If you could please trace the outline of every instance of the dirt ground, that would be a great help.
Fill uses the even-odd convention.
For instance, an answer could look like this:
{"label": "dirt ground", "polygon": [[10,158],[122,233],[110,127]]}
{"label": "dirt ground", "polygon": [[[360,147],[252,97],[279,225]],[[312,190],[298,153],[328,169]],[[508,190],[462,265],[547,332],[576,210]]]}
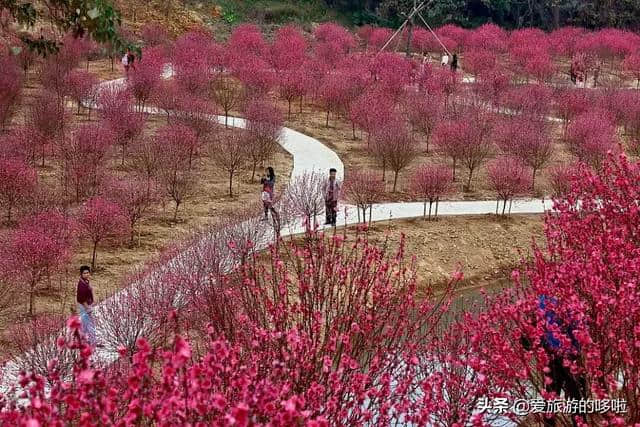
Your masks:
{"label": "dirt ground", "polygon": [[[166,246],[184,239],[196,228],[227,218],[258,200],[261,188],[258,182],[251,182],[251,171],[241,170],[234,180],[234,197],[228,197],[228,176],[220,170],[203,149],[203,154],[194,165],[198,184],[193,194],[180,206],[177,223],[172,221],[174,204],[167,196],[137,226],[141,238],[131,247],[126,243],[107,241],[99,246],[97,258],[97,268],[93,275],[94,295],[98,302],[124,287],[123,279],[137,267],[159,255]],[[55,277],[37,293],[34,311],[38,314],[54,313],[69,314],[75,307],[75,288],[77,281],[77,266],[91,263],[91,247],[89,242],[80,240],[67,270],[61,277]],[[280,148],[269,165],[274,167],[278,177],[276,192],[280,191],[288,181],[293,165],[291,156]],[[49,154],[44,168],[37,166],[40,185],[55,191],[59,189],[58,166]],[[39,87],[35,71],[31,70],[20,108],[12,122],[12,127],[23,123],[25,112]],[[9,344],[2,333],[8,326],[26,318],[27,303],[17,305],[10,315],[0,319],[0,348]],[[90,62],[90,71],[99,75],[101,80],[122,77],[117,63],[113,72],[109,60]],[[118,146],[107,161],[109,174],[123,176],[132,168],[129,164],[121,167]],[[165,118],[150,116],[144,133],[151,136],[157,128],[165,125]],[[88,121],[84,111],[78,116],[75,108],[70,108],[72,125]],[[0,233],[10,231],[6,224],[0,224]],[[97,115],[92,111],[91,120],[95,120]]]}
{"label": "dirt ground", "polygon": [[455,286],[461,290],[474,287],[491,286],[497,281],[508,279],[512,270],[525,258],[531,254],[531,246],[534,240],[540,245],[544,245],[543,220],[540,215],[515,215],[504,218],[492,215],[460,217],[441,217],[434,221],[425,221],[421,219],[400,220],[374,223],[369,230],[369,236],[372,241],[379,242],[389,239],[391,251],[398,247],[401,236],[405,236],[405,252],[408,257],[415,257],[418,280],[422,289],[432,288],[436,290],[448,282],[452,273],[458,269],[464,273],[464,280]]}

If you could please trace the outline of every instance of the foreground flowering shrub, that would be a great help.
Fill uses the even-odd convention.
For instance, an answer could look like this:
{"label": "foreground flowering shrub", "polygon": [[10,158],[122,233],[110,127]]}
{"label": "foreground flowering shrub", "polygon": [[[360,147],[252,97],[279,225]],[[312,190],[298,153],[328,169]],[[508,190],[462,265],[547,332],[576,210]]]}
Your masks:
{"label": "foreground flowering shrub", "polygon": [[[162,277],[180,284],[185,294],[171,299],[186,301],[186,308],[171,311],[159,328],[175,332],[166,345],[155,348],[142,336],[133,355],[123,344],[120,361],[108,367],[96,363],[91,349],[83,344],[77,317],[68,321],[68,336],[58,339],[59,348],[76,349],[79,353],[72,375],[64,375],[52,361],[47,377],[50,387],[39,374],[22,374],[19,387],[30,404],[27,410],[18,408],[12,400],[3,401],[0,422],[9,424],[102,423],[173,425],[198,422],[209,425],[241,425],[271,423],[279,426],[303,423],[311,425],[380,423],[384,425],[400,419],[424,423],[431,408],[414,399],[419,354],[425,353],[449,304],[451,285],[437,297],[428,292],[422,303],[418,297],[415,271],[411,262],[405,260],[403,244],[396,253],[370,243],[362,232],[352,239],[309,232],[301,242],[284,242],[272,247],[268,264],[256,257],[226,275],[219,268],[203,276],[199,259],[169,262],[183,270]],[[218,242],[212,238],[197,249],[204,255],[221,256]],[[230,249],[238,246],[231,240]]]}

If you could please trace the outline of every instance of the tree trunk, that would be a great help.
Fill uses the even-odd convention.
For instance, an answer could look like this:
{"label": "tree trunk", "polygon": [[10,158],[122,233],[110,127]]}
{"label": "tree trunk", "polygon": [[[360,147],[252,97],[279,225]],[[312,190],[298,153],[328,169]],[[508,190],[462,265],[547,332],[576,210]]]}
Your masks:
{"label": "tree trunk", "polygon": [[229,196],[233,198],[232,187],[233,171],[231,171],[229,177]]}
{"label": "tree trunk", "polygon": [[436,198],[436,203],[435,210],[434,219],[437,218],[438,214],[439,200],[439,198]]}
{"label": "tree trunk", "polygon": [[253,160],[252,171],[251,182],[253,183],[254,181],[257,164],[257,161],[255,160]]}
{"label": "tree trunk", "polygon": [[497,199],[496,202],[496,216],[498,216],[499,206],[499,201],[501,200]]}
{"label": "tree trunk", "polygon": [[327,110],[326,119],[325,127],[329,127],[329,118],[330,110]]}
{"label": "tree trunk", "polygon": [[506,198],[503,202],[502,216],[506,215],[505,214],[505,212],[507,200]]}
{"label": "tree trunk", "polygon": [[537,171],[537,168],[533,168],[532,179],[532,191],[536,192],[535,191],[535,183]]}
{"label": "tree trunk", "polygon": [[290,121],[291,117],[291,100],[289,97],[288,102],[288,118]]}
{"label": "tree trunk", "polygon": [[94,271],[95,269],[96,255],[98,243],[99,242],[95,241],[93,246],[92,257],[91,270]]}
{"label": "tree trunk", "polygon": [[355,122],[352,119],[352,139],[355,140],[357,139],[356,136]]}
{"label": "tree trunk", "polygon": [[176,204],[173,217],[173,222],[177,222],[177,218],[178,210],[180,203],[176,201]]}
{"label": "tree trunk", "polygon": [[12,208],[12,204],[10,204],[8,205],[7,214],[7,224],[11,224],[11,218]]}
{"label": "tree trunk", "polygon": [[471,187],[471,183],[472,179],[473,169],[470,169],[466,187],[467,191],[470,191]]}
{"label": "tree trunk", "polygon": [[397,181],[398,179],[399,171],[394,171],[394,176],[393,193],[397,192],[396,191]]}
{"label": "tree trunk", "polygon": [[32,283],[30,284],[29,301],[29,316],[33,316],[34,308],[34,301],[35,287],[36,283]]}
{"label": "tree trunk", "polygon": [[426,218],[426,213],[427,199],[424,199],[423,212],[423,218]]}
{"label": "tree trunk", "polygon": [[456,180],[456,158],[453,158],[452,175],[452,181],[455,182]]}

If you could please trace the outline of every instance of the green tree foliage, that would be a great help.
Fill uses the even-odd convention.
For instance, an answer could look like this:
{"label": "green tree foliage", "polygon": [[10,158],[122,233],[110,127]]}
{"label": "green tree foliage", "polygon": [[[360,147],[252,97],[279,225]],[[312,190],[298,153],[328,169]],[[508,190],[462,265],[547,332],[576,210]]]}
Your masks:
{"label": "green tree foliage", "polygon": [[[491,22],[507,28],[538,27],[549,30],[566,25],[575,25],[589,28],[616,27],[640,29],[640,2],[636,0],[432,0],[421,14],[435,26],[451,23],[469,27],[481,25],[487,22]],[[402,22],[413,5],[413,0],[326,0],[328,5],[342,10],[352,15],[356,24],[373,23],[395,26]]]}
{"label": "green tree foliage", "polygon": [[[24,26],[31,27],[39,20],[49,21],[64,32],[70,32],[77,37],[81,37],[87,34],[96,41],[100,43],[107,43],[120,50],[130,46],[119,36],[118,29],[121,23],[121,18],[119,13],[108,0],[45,0],[35,5],[31,2],[26,2],[19,0],[0,0],[0,11],[7,11],[17,23]],[[27,46],[42,56],[57,51],[58,44],[55,40],[51,40],[41,36],[39,38],[29,34],[19,36]]]}

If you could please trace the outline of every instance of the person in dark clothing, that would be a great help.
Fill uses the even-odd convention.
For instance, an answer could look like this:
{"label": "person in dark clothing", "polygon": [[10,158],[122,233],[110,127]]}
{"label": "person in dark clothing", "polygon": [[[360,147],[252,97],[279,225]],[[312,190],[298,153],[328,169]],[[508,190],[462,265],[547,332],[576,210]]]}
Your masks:
{"label": "person in dark clothing", "polygon": [[135,59],[135,55],[129,50],[127,52],[127,63],[129,68],[135,70],[135,66],[134,63]]}
{"label": "person in dark clothing", "polygon": [[324,191],[326,220],[325,225],[331,225],[336,226],[337,216],[337,206],[340,195],[340,184],[336,180],[336,174],[337,172],[335,168],[331,168],[329,172],[329,178],[325,185]]}
{"label": "person in dark clothing", "polygon": [[458,57],[457,53],[454,53],[452,57],[451,65],[450,66],[452,71],[455,72],[457,71],[458,67]]}
{"label": "person in dark clothing", "polygon": [[277,227],[279,224],[279,216],[273,205],[274,203],[274,191],[276,176],[273,167],[268,167],[266,171],[266,176],[263,176],[260,181],[263,187],[262,189],[261,198],[263,203],[264,211],[264,216],[262,220],[265,221],[268,219],[268,213],[271,212],[273,219]]}
{"label": "person in dark clothing", "polygon": [[77,287],[76,299],[78,304],[78,310],[82,324],[83,333],[89,344],[96,347],[95,327],[92,310],[94,301],[93,292],[90,282],[91,273],[89,267],[85,265],[80,267],[80,278]]}
{"label": "person in dark clothing", "polygon": [[[549,375],[551,382],[545,386],[546,391],[555,393],[558,398],[563,390],[565,400],[573,399],[578,400],[587,398],[586,380],[582,375],[576,376],[571,373],[569,368],[564,366],[563,362],[566,358],[570,363],[578,360],[580,345],[573,333],[576,327],[575,323],[569,323],[558,317],[555,309],[559,303],[556,298],[540,295],[538,299],[538,308],[543,311],[547,329],[542,338],[542,346],[550,357],[549,368]],[[559,337],[555,336],[550,327],[557,327],[568,336],[571,342],[571,348],[563,352]],[[544,419],[544,426],[556,426],[555,417]],[[577,426],[576,416],[572,416],[572,425]]]}

